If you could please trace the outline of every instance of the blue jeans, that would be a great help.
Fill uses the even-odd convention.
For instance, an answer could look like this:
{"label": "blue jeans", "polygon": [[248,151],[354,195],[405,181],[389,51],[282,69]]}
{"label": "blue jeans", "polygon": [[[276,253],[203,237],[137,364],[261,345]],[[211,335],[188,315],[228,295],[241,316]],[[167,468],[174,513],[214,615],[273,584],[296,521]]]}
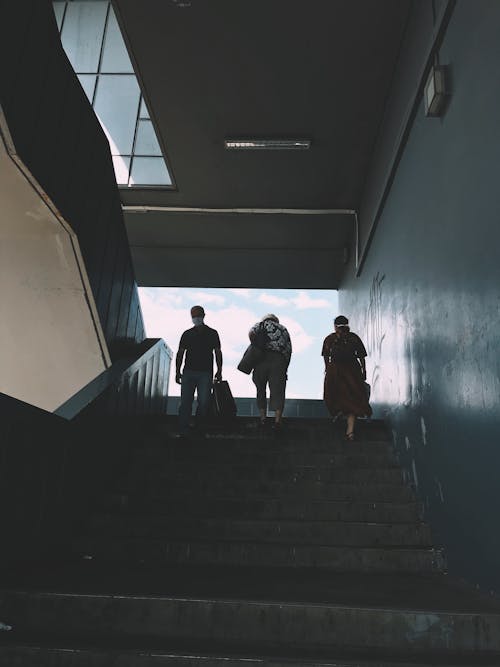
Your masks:
{"label": "blue jeans", "polygon": [[207,371],[196,371],[184,369],[181,382],[181,399],[179,411],[179,431],[184,434],[187,433],[191,416],[195,390],[196,388],[199,408],[199,416],[204,417],[208,414],[210,403],[212,384],[212,373]]}

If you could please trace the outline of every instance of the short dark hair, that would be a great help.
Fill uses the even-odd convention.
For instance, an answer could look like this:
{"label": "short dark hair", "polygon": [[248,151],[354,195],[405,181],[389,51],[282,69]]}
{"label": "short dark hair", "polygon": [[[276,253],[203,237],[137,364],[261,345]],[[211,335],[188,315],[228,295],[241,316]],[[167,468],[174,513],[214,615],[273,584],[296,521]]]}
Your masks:
{"label": "short dark hair", "polygon": [[334,323],[337,326],[344,326],[348,325],[348,318],[342,315],[340,315],[335,318]]}
{"label": "short dark hair", "polygon": [[190,312],[193,314],[193,312],[201,312],[204,317],[205,313],[205,312],[202,306],[196,305],[192,307]]}

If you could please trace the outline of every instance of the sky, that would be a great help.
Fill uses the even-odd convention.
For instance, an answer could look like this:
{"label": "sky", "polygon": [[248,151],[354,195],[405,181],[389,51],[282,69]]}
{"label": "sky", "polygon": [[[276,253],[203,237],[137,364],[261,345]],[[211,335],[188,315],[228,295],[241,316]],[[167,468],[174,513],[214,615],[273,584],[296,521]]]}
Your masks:
{"label": "sky", "polygon": [[333,320],[338,314],[338,296],[335,290],[282,290],[234,289],[159,288],[141,287],[139,293],[147,337],[154,338],[163,338],[174,354],[172,362],[169,386],[169,396],[179,395],[181,389],[174,381],[175,357],[182,332],[193,326],[190,315],[190,308],[194,305],[202,305],[206,311],[205,324],[219,331],[223,356],[223,379],[228,380],[234,397],[255,397],[255,387],[250,376],[243,374],[236,368],[249,342],[248,335],[249,328],[268,313],[276,314],[289,331],[293,348],[293,352],[289,369],[286,395],[290,398],[322,399],[323,365],[321,350],[323,340],[333,329]]}

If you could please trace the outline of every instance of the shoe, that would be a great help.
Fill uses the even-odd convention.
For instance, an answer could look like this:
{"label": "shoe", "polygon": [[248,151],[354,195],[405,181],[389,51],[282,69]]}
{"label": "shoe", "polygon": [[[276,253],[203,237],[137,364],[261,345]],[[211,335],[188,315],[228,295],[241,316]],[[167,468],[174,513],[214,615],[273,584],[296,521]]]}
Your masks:
{"label": "shoe", "polygon": [[282,434],[283,432],[283,426],[282,422],[274,422],[272,426],[272,430],[273,430],[275,436],[278,436]]}
{"label": "shoe", "polygon": [[351,433],[346,433],[343,440],[351,442],[355,440],[355,436],[354,432],[349,432]]}

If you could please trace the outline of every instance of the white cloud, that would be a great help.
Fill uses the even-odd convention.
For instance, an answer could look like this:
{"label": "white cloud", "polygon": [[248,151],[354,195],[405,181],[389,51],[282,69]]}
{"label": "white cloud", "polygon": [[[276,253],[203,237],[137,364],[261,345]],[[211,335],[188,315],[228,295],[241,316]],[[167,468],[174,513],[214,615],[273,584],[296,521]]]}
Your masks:
{"label": "white cloud", "polygon": [[155,338],[163,338],[168,345],[175,350],[179,339],[183,331],[192,325],[189,308],[178,307],[183,298],[178,295],[169,293],[167,290],[159,290],[148,288],[139,288],[141,306],[143,314],[147,336]]}
{"label": "white cloud", "polygon": [[235,365],[238,363],[244,351],[249,344],[248,333],[249,329],[260,319],[256,313],[249,309],[237,306],[230,306],[210,313],[210,318],[207,317],[206,324],[218,330],[221,340],[223,355]]}
{"label": "white cloud", "polygon": [[286,316],[280,318],[280,322],[286,327],[290,335],[293,351],[293,355],[302,353],[306,350],[315,342],[315,338],[307,333],[300,323],[293,319]]}
{"label": "white cloud", "polygon": [[297,308],[301,310],[305,309],[322,308],[331,308],[332,304],[326,299],[318,298],[320,299],[315,299],[311,297],[305,291],[301,290],[298,295],[290,300],[295,306]]}
{"label": "white cloud", "polygon": [[242,288],[232,288],[234,289],[229,289],[229,291],[237,296],[244,297],[242,298],[249,299],[251,296],[251,291],[250,289]]}
{"label": "white cloud", "polygon": [[192,292],[190,291],[186,293],[186,297],[194,301],[201,302],[198,304],[193,303],[193,305],[199,305],[204,306],[204,304],[208,303],[221,306],[225,303],[225,299],[222,295],[217,295],[206,292],[200,291]]}
{"label": "white cloud", "polygon": [[183,302],[183,295],[180,293],[178,288],[138,288],[142,299],[143,295],[147,295],[148,302],[152,303],[166,305],[164,304],[179,305]]}
{"label": "white cloud", "polygon": [[[310,399],[311,397],[307,395],[303,392],[298,392],[288,388],[288,385],[287,387],[286,394],[286,398],[293,399]],[[285,411],[285,415],[286,417],[286,413]]]}
{"label": "white cloud", "polygon": [[278,297],[264,292],[258,296],[258,301],[271,305],[276,306],[284,306],[289,304],[289,300],[285,298]]}

